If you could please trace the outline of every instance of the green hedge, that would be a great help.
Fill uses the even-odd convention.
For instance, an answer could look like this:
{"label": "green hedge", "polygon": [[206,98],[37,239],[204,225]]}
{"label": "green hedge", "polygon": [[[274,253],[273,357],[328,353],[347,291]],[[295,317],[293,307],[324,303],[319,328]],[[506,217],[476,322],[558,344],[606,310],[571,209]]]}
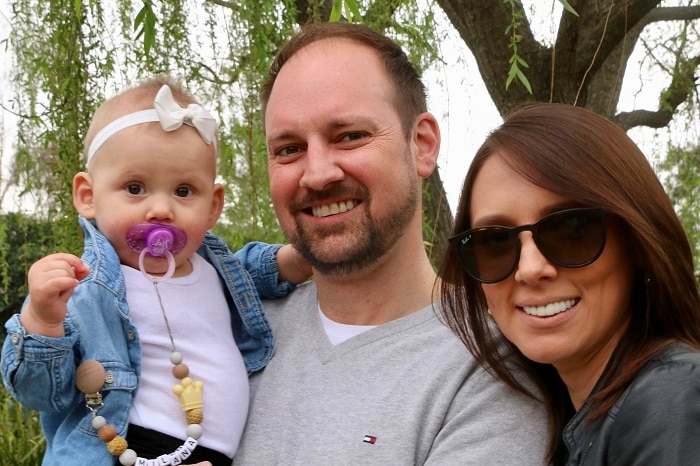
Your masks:
{"label": "green hedge", "polygon": [[36,466],[40,464],[45,448],[45,440],[40,428],[39,417],[37,412],[27,410],[11,397],[0,383],[0,441],[0,464],[16,466]]}

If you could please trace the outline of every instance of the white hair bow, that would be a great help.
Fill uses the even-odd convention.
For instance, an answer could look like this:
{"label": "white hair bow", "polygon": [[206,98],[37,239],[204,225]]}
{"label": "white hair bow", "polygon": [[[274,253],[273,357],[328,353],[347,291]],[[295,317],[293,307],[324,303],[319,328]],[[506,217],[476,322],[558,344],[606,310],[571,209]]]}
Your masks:
{"label": "white hair bow", "polygon": [[154,106],[158,114],[163,130],[168,131],[174,131],[181,127],[183,123],[196,128],[201,136],[207,144],[211,144],[216,135],[217,123],[216,119],[205,109],[201,105],[195,104],[190,104],[185,108],[181,107],[174,99],[169,85],[163,85],[156,95],[154,102]]}
{"label": "white hair bow", "polygon": [[191,104],[183,109],[174,99],[169,85],[163,85],[158,92],[154,101],[154,109],[143,110],[127,114],[113,121],[98,132],[89,146],[87,156],[89,162],[100,147],[113,135],[122,130],[135,125],[152,122],[160,122],[162,129],[167,132],[177,130],[184,123],[195,128],[206,143],[214,145],[215,155],[217,151],[217,143],[216,139],[217,121],[208,111],[198,104]]}

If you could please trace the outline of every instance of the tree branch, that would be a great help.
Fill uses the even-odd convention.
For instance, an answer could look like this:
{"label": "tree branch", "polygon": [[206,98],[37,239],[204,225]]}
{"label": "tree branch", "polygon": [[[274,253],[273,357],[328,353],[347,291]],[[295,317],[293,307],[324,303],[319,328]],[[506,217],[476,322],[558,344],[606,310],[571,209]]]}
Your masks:
{"label": "tree branch", "polygon": [[647,25],[653,22],[668,21],[679,21],[700,19],[700,5],[696,6],[674,7],[659,7],[650,11],[643,20]]}
{"label": "tree branch", "polygon": [[622,112],[615,116],[614,121],[625,131],[637,126],[645,126],[653,128],[661,128],[666,126],[671,120],[677,108],[686,101],[695,87],[697,80],[695,72],[700,64],[700,56],[696,56],[677,64],[671,83],[667,89],[662,92],[659,101],[659,108],[657,111],[641,110],[637,110],[630,112]]}
{"label": "tree branch", "polygon": [[239,4],[237,2],[221,0],[206,0],[210,3],[224,7],[228,8],[233,10],[238,8]]}
{"label": "tree branch", "polygon": [[635,127],[642,126],[653,128],[663,128],[670,122],[673,116],[672,112],[665,110],[652,111],[648,110],[635,110],[630,112],[621,112],[614,118],[614,122],[625,131]]}

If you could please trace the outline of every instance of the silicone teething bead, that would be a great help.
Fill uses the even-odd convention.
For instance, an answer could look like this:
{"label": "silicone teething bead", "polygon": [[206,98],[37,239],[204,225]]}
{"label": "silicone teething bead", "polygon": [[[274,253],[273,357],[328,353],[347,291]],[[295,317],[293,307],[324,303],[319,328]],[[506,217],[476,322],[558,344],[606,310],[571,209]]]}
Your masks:
{"label": "silicone teething bead", "polygon": [[94,429],[98,430],[106,425],[106,419],[102,416],[97,415],[92,419],[91,423]]}
{"label": "silicone teething bead", "polygon": [[138,457],[135,451],[131,449],[126,449],[119,457],[119,461],[121,465],[127,466],[131,466],[137,463]]}
{"label": "silicone teething bead", "polygon": [[175,237],[171,230],[163,227],[159,228],[155,228],[147,233],[145,243],[153,256],[159,257],[164,255],[166,251],[169,251],[174,242]]}
{"label": "silicone teething bead", "polygon": [[189,424],[186,429],[186,433],[188,437],[191,437],[197,440],[200,438],[203,432],[203,427],[199,424]]}
{"label": "silicone teething bead", "polygon": [[176,351],[171,352],[170,361],[173,365],[176,365],[182,363],[183,359],[183,358],[182,354]]}

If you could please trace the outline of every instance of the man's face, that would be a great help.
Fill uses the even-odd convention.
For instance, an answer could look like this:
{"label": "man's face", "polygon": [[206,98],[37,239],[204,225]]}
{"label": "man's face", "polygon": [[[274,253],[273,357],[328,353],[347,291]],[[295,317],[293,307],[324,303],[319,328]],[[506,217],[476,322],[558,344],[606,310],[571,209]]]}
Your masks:
{"label": "man's face", "polygon": [[365,45],[344,39],[328,39],[311,44],[300,51],[284,65],[277,78],[268,102],[265,118],[272,200],[281,225],[290,240],[316,269],[316,273],[346,276],[374,264],[400,242],[409,224],[420,221],[419,203],[420,184],[414,159],[415,147],[405,135],[394,103],[395,91],[376,52]]}

